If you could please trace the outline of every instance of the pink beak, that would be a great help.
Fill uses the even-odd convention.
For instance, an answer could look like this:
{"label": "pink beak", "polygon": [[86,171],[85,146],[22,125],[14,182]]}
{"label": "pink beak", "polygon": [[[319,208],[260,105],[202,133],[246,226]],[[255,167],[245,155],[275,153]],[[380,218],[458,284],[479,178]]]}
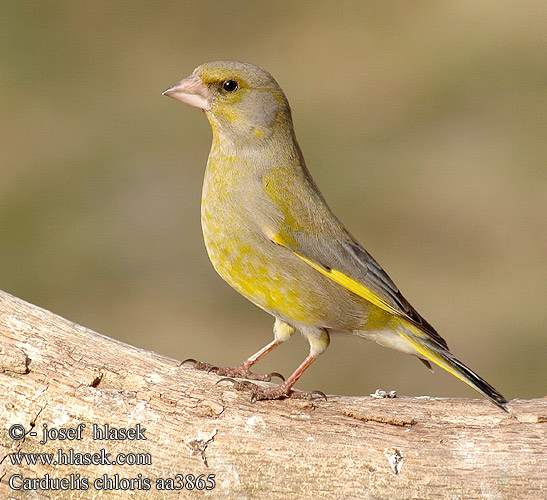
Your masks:
{"label": "pink beak", "polygon": [[213,95],[200,78],[196,75],[192,75],[172,86],[163,92],[162,94],[176,99],[195,107],[208,111],[211,109],[213,99]]}

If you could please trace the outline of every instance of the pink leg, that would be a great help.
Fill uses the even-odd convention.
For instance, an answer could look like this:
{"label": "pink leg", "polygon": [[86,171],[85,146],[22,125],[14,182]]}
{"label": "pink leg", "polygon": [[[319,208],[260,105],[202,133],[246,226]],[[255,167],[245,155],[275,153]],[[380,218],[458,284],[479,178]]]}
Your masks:
{"label": "pink leg", "polygon": [[231,380],[234,384],[236,390],[251,390],[251,402],[255,402],[259,400],[272,400],[285,398],[306,399],[311,399],[315,395],[321,396],[326,400],[325,394],[320,391],[314,391],[310,393],[292,390],[292,388],[303,373],[313,362],[320,355],[316,354],[309,354],[304,361],[286,381],[280,385],[263,389],[252,383],[245,381],[237,382],[230,379],[221,379],[221,381],[226,380]]}
{"label": "pink leg", "polygon": [[247,365],[247,368],[250,368],[252,366],[268,353],[283,342],[275,339],[274,340],[261,349],[257,352],[248,358],[242,365]]}
{"label": "pink leg", "polygon": [[[310,353],[288,379],[278,386],[263,388],[249,382],[244,381],[240,382],[232,381],[237,390],[251,390],[251,401],[280,399],[285,398],[311,399],[314,394],[327,398],[321,391],[314,391],[310,393],[295,391],[292,388],[304,372],[325,350],[329,344],[329,335],[327,330],[323,328],[313,327],[301,327],[302,333],[307,337],[310,344]],[[276,345],[277,342],[288,338],[294,330],[290,325],[285,331],[289,335],[283,335],[283,328],[277,329],[276,340],[257,353],[246,362],[239,366],[245,367],[245,363],[253,363]]]}
{"label": "pink leg", "polygon": [[320,354],[312,354],[310,353],[301,364],[293,373],[289,378],[280,385],[263,389],[257,387],[252,389],[252,394],[251,401],[278,399],[285,397],[292,397],[309,399],[314,394],[320,395],[326,398],[324,394],[319,391],[315,391],[311,394],[298,391],[293,391],[292,388],[304,372],[317,358]]}
{"label": "pink leg", "polygon": [[186,360],[183,363],[191,362],[194,366],[197,369],[215,373],[222,376],[242,378],[264,381],[270,381],[273,376],[276,376],[284,380],[284,377],[280,374],[276,372],[265,374],[256,374],[251,372],[250,368],[263,357],[279,345],[283,341],[274,339],[274,340],[251,356],[245,361],[236,366],[223,368],[191,359]]}

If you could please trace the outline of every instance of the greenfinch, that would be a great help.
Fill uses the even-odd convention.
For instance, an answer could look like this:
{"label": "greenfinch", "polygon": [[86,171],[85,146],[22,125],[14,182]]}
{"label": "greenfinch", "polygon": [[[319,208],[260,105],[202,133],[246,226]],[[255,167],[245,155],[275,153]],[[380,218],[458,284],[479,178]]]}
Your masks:
{"label": "greenfinch", "polygon": [[212,264],[221,277],[242,295],[275,318],[273,341],[237,366],[226,368],[195,362],[198,368],[215,370],[222,375],[259,380],[270,380],[271,375],[254,374],[250,369],[256,362],[298,330],[309,342],[310,352],[293,374],[279,385],[262,388],[250,383],[253,401],[298,396],[305,394],[292,388],[303,373],[329,345],[331,332],[351,334],[418,357],[430,369],[433,362],[470,386],[506,412],[506,399],[490,385],[455,357],[449,350],[446,342],[426,320],[413,308],[379,264],[356,240],[331,211],[309,172],[296,139],[289,104],[281,88],[269,73],[255,65],[232,61],[219,61],[204,64],[195,69],[192,75],[169,88],[163,94],[203,110],[212,128],[212,145],[208,159],[202,192],[201,217],[204,240]]}

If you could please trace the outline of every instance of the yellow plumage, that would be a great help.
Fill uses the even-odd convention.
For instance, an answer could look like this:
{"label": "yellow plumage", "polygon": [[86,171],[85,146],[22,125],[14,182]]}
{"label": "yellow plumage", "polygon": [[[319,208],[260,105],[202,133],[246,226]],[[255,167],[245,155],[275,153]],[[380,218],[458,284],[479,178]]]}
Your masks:
{"label": "yellow plumage", "polygon": [[265,389],[254,388],[254,399],[269,399],[298,395],[291,389],[302,373],[329,345],[329,332],[346,332],[415,355],[426,363],[433,362],[477,390],[504,410],[506,400],[481,378],[456,359],[449,351],[445,341],[414,309],[379,265],[351,235],[330,210],[310,175],[295,137],[289,105],[282,90],[269,73],[254,65],[229,61],[220,61],[199,66],[191,76],[168,89],[165,94],[204,110],[213,130],[213,140],[204,181],[202,197],[202,229],[207,250],[214,268],[233,288],[276,318],[273,342],[236,367],[217,369],[218,373],[257,379],[268,378],[250,372],[250,367],[277,345],[286,340],[298,329],[310,342],[310,353],[297,370],[281,385]]}

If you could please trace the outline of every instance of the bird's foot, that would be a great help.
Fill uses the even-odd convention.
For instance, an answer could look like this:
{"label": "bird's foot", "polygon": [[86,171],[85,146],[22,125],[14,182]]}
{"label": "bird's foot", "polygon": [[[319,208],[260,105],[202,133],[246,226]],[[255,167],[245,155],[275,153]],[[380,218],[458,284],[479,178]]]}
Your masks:
{"label": "bird's foot", "polygon": [[228,381],[232,383],[235,389],[239,391],[251,391],[251,402],[254,403],[261,400],[296,399],[311,400],[316,396],[322,397],[327,401],[326,395],[320,391],[316,391],[306,392],[293,390],[290,386],[283,384],[271,387],[263,388],[249,381],[240,381],[227,378],[223,378],[217,382],[217,384],[224,381]]}
{"label": "bird's foot", "polygon": [[284,381],[285,379],[281,373],[274,372],[263,374],[257,374],[250,371],[249,366],[245,361],[239,365],[232,367],[218,367],[211,364],[198,361],[191,359],[187,359],[180,364],[191,364],[195,367],[193,368],[226,377],[244,378],[245,379],[270,382],[273,377],[277,377]]}

